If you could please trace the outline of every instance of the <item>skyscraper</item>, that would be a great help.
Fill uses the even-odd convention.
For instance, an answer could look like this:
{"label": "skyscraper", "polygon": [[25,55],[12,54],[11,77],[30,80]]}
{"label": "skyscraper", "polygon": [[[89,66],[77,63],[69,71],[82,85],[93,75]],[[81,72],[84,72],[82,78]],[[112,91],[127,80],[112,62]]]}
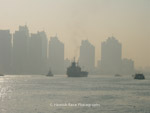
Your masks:
{"label": "skyscraper", "polygon": [[27,73],[28,68],[27,63],[28,65],[28,57],[29,47],[28,49],[29,45],[29,31],[27,26],[26,25],[24,26],[19,26],[19,30],[17,32],[16,30],[14,34],[13,35],[13,70],[14,74],[23,74]]}
{"label": "skyscraper", "polygon": [[51,69],[54,74],[63,74],[64,72],[64,44],[60,41],[59,41],[57,36],[53,37],[51,37],[49,44],[49,64],[50,62],[49,67]]}
{"label": "skyscraper", "polygon": [[43,74],[48,72],[48,41],[47,36],[45,32],[45,31],[38,32],[39,36],[40,35],[42,43],[42,65],[41,63],[42,67],[42,70],[41,71]]}
{"label": "skyscraper", "polygon": [[12,45],[11,41],[12,35],[11,35],[9,30],[0,30],[0,73],[10,73],[11,67],[11,55]]}
{"label": "skyscraper", "polygon": [[46,74],[48,72],[47,65],[47,49],[48,43],[46,34],[43,30],[42,32],[32,33],[31,32],[31,36],[29,42],[29,67],[30,67],[29,69],[29,73],[34,74]]}
{"label": "skyscraper", "polygon": [[122,60],[122,73],[125,74],[133,74],[134,72],[134,61],[130,59],[126,59],[126,58]]}
{"label": "skyscraper", "polygon": [[120,42],[113,37],[109,37],[105,42],[102,42],[101,49],[101,72],[104,74],[116,74],[121,72],[122,55],[122,46]]}
{"label": "skyscraper", "polygon": [[79,63],[81,67],[85,70],[87,70],[87,71],[92,73],[94,71],[95,63],[95,47],[87,40],[83,40],[80,47],[80,52]]}
{"label": "skyscraper", "polygon": [[42,31],[37,33],[41,38],[42,44],[42,58],[47,59],[47,55],[49,54],[47,54],[48,46],[48,41],[47,36],[45,32],[46,31]]}
{"label": "skyscraper", "polygon": [[32,32],[29,45],[29,64],[30,70],[28,71],[32,74],[41,74],[42,67],[41,63],[42,65],[42,39],[38,33],[33,34]]}

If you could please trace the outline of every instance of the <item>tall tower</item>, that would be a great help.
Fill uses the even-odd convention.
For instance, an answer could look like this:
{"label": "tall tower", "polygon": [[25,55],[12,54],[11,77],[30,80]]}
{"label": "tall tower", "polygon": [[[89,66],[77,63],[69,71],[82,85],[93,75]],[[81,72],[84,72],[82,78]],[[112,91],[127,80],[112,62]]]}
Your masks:
{"label": "tall tower", "polygon": [[12,45],[11,41],[12,35],[11,35],[9,30],[0,30],[0,72],[3,73],[10,73],[11,67],[11,57]]}
{"label": "tall tower", "polygon": [[104,74],[116,74],[121,72],[122,55],[122,46],[120,42],[113,37],[109,37],[105,42],[102,42],[101,47],[101,70],[103,73]]}
{"label": "tall tower", "polygon": [[50,62],[49,67],[51,69],[54,74],[63,74],[64,72],[64,44],[60,41],[59,41],[57,36],[53,37],[51,37],[49,44],[49,64]]}
{"label": "tall tower", "polygon": [[28,58],[29,42],[28,44],[29,40],[29,31],[27,26],[26,25],[24,26],[19,26],[19,30],[17,32],[16,30],[14,34],[13,35],[13,70],[14,74],[24,74],[26,73],[28,69],[26,68],[28,68],[27,63],[28,65]]}
{"label": "tall tower", "polygon": [[94,71],[95,63],[95,47],[87,40],[83,40],[80,47],[80,52],[79,63],[81,67],[85,70],[87,70],[87,71],[92,73]]}
{"label": "tall tower", "polygon": [[42,64],[41,66],[42,62],[42,40],[39,34],[38,33],[34,33],[34,35],[32,32],[29,45],[29,64],[30,70],[29,70],[31,74],[41,74]]}
{"label": "tall tower", "polygon": [[48,70],[48,41],[47,36],[45,32],[46,31],[42,31],[37,33],[40,35],[42,43],[42,65],[41,63],[42,67],[42,72],[43,74],[48,72],[49,68]]}
{"label": "tall tower", "polygon": [[42,44],[42,57],[43,59],[47,59],[47,55],[48,45],[48,41],[46,33],[43,31],[36,33],[39,34],[41,38]]}

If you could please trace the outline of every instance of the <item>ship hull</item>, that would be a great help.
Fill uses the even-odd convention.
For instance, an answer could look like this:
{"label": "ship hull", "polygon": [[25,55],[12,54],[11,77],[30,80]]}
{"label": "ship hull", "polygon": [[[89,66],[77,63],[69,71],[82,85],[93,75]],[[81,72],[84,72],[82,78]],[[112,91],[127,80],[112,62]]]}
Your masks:
{"label": "ship hull", "polygon": [[79,73],[67,73],[68,77],[87,77],[88,76],[88,72],[83,72]]}
{"label": "ship hull", "polygon": [[134,78],[135,79],[144,80],[145,78],[143,74],[136,74]]}
{"label": "ship hull", "polygon": [[77,64],[74,60],[74,63],[73,61],[71,66],[67,68],[67,73],[65,73],[69,76],[67,77],[87,77],[88,76],[88,72],[86,71],[82,71],[80,66],[78,65]]}

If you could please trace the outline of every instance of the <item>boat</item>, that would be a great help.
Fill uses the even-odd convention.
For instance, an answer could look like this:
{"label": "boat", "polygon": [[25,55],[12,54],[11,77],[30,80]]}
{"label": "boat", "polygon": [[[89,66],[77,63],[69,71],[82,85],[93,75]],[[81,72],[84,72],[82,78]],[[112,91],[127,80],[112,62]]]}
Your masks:
{"label": "boat", "polygon": [[4,74],[0,73],[0,76],[4,76]]}
{"label": "boat", "polygon": [[138,79],[141,80],[145,79],[145,78],[144,74],[135,74],[134,79]]}
{"label": "boat", "polygon": [[74,61],[70,64],[72,65],[67,68],[67,73],[66,73],[68,77],[87,77],[88,76],[88,72],[86,71],[82,71],[80,66],[79,66],[77,62],[75,62],[75,58]]}
{"label": "boat", "polygon": [[121,77],[121,75],[119,74],[115,74],[115,77]]}
{"label": "boat", "polygon": [[48,73],[46,76],[53,76],[53,74],[50,69]]}

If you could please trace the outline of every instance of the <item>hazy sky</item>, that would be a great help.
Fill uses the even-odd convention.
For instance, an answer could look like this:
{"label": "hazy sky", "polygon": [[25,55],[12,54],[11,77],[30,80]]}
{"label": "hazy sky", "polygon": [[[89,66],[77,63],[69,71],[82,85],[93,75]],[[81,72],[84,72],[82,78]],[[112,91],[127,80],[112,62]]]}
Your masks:
{"label": "hazy sky", "polygon": [[150,0],[0,0],[0,29],[10,29],[11,33],[18,29],[18,26],[27,24],[29,28],[30,32],[34,32],[44,30],[46,31],[48,37],[53,36],[57,33],[60,40],[65,43],[65,57],[73,58],[73,56],[79,53],[79,47],[82,39],[88,39],[96,48],[96,58],[100,59],[101,42],[106,40],[108,37],[113,35],[115,37],[122,43],[123,47],[123,58],[130,58],[134,60],[136,67],[143,66],[150,66]]}

